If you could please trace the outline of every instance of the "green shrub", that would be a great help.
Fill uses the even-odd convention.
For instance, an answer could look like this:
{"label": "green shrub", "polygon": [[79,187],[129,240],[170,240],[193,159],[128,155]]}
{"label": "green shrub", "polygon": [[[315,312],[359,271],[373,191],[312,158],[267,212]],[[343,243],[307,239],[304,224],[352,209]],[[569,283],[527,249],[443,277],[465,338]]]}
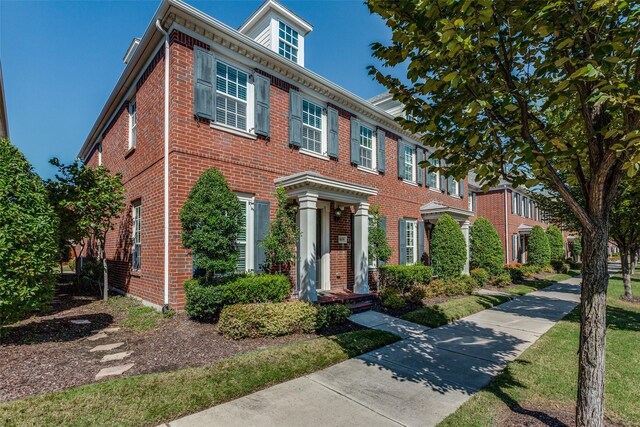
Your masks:
{"label": "green shrub", "polygon": [[464,295],[472,293],[477,286],[477,282],[470,276],[464,275],[457,278],[452,278],[445,282],[445,295],[447,296]]}
{"label": "green shrub", "polygon": [[405,306],[405,302],[400,292],[397,288],[387,287],[380,292],[380,296],[383,306],[392,309],[399,309]]}
{"label": "green shrub", "polygon": [[[491,283],[493,286],[500,287],[506,287],[512,284],[512,278],[510,274],[505,272],[493,278]],[[515,271],[519,271],[521,270],[517,270]]]}
{"label": "green shrub", "polygon": [[53,298],[55,282],[54,270],[57,266],[58,243],[56,237],[57,222],[55,213],[49,203],[47,192],[40,177],[35,173],[23,154],[6,139],[0,137],[0,325],[14,322],[29,312],[43,307]]}
{"label": "green shrub", "polygon": [[555,270],[556,273],[566,274],[569,270],[570,269],[570,265],[566,263],[565,263],[561,260],[552,260],[550,263],[551,267]]}
{"label": "green shrub", "polygon": [[213,320],[224,306],[235,304],[241,304],[271,302],[281,302],[290,296],[291,286],[289,279],[285,275],[265,274],[249,274],[240,276],[220,279],[212,284],[208,284],[202,279],[193,279],[185,282],[186,299],[185,310],[191,317],[202,320]]}
{"label": "green shrub", "polygon": [[581,236],[576,236],[573,242],[572,247],[572,254],[574,257],[578,257],[582,255],[582,241]]}
{"label": "green shrub", "polygon": [[428,292],[428,287],[425,285],[417,285],[412,287],[408,294],[406,300],[414,304],[421,304],[423,299],[427,298]]}
{"label": "green shrub", "polygon": [[458,223],[450,216],[446,214],[441,216],[434,228],[430,242],[433,271],[435,275],[446,280],[451,278],[458,277],[464,267],[467,257],[467,249],[464,236]]}
{"label": "green shrub", "polygon": [[526,265],[519,267],[519,269],[522,274],[522,276],[529,278],[533,277],[542,270],[541,269],[541,268],[537,266],[531,265]]}
{"label": "green shrub", "polygon": [[424,285],[430,282],[433,275],[433,268],[428,266],[418,265],[387,265],[379,268],[380,278],[380,282],[383,288],[392,287],[398,289],[402,295],[403,294],[409,291],[413,287],[417,285]]}
{"label": "green shrub", "polygon": [[502,270],[505,257],[502,243],[498,234],[492,223],[483,217],[479,217],[475,222],[471,228],[470,235],[470,267],[473,269],[482,268],[492,275],[498,275]]}
{"label": "green shrub", "polygon": [[224,177],[217,169],[212,168],[203,172],[192,189],[180,212],[180,218],[182,225],[182,241],[185,248],[191,249],[195,265],[205,270],[207,276],[230,273],[236,271],[239,252],[236,242],[240,232],[243,230],[245,218],[241,204],[236,195],[230,190]]}
{"label": "green shrub", "polygon": [[565,256],[564,247],[564,242],[561,230],[555,225],[550,225],[546,231],[546,234],[549,242],[550,250],[550,256],[552,260],[563,260]]}
{"label": "green shrub", "polygon": [[380,261],[386,262],[391,255],[392,251],[391,247],[388,242],[386,231],[382,224],[383,219],[380,210],[380,206],[376,204],[372,204],[369,210],[369,226],[368,245],[368,255],[370,262],[374,262],[377,267]]}
{"label": "green shrub", "polygon": [[241,304],[227,306],[221,311],[218,326],[223,335],[235,339],[265,337],[273,337],[298,333],[311,333],[315,331],[317,318],[317,308],[309,303],[297,301],[296,302]]}
{"label": "green shrub", "polygon": [[487,284],[489,280],[489,273],[483,268],[476,268],[470,271],[470,275],[476,282],[479,287],[484,287],[482,286],[488,285]]}
{"label": "green shrub", "polygon": [[528,264],[536,266],[543,267],[549,264],[550,260],[550,248],[548,238],[542,227],[536,225],[533,228],[528,239]]}
{"label": "green shrub", "polygon": [[432,279],[427,287],[427,297],[431,298],[434,297],[446,295],[446,285],[444,280],[437,278]]}
{"label": "green shrub", "polygon": [[317,312],[316,329],[319,330],[324,328],[342,324],[344,324],[352,314],[350,308],[343,304],[329,304],[325,305],[317,306]]}
{"label": "green shrub", "polygon": [[[523,266],[519,264],[509,264],[504,266],[504,273],[509,274],[510,278],[512,282],[519,282],[523,280],[524,274],[522,268]],[[490,279],[490,283],[493,284],[497,276],[495,276]]]}
{"label": "green shrub", "polygon": [[556,270],[551,265],[547,265],[541,268],[541,272],[546,273],[556,273]]}
{"label": "green shrub", "polygon": [[293,205],[289,204],[286,192],[283,187],[276,187],[277,208],[275,218],[269,225],[268,231],[261,245],[265,252],[265,263],[268,271],[275,271],[277,267],[279,272],[285,271],[289,271],[295,259],[296,244],[299,238],[300,232],[296,223],[296,216],[297,208]]}

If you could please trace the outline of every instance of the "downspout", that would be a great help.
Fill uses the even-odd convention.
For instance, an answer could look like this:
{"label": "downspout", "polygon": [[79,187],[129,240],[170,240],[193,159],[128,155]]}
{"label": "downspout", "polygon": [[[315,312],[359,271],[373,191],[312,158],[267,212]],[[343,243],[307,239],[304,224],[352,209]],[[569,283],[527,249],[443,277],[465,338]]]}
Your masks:
{"label": "downspout", "polygon": [[504,201],[505,223],[505,248],[506,264],[509,264],[510,259],[509,254],[509,242],[510,240],[508,222],[508,194],[506,184],[504,187]]}
{"label": "downspout", "polygon": [[160,19],[156,19],[156,26],[163,35],[165,39],[164,44],[165,53],[164,60],[164,136],[164,304],[162,308],[163,313],[169,309],[169,68],[169,35],[162,27]]}

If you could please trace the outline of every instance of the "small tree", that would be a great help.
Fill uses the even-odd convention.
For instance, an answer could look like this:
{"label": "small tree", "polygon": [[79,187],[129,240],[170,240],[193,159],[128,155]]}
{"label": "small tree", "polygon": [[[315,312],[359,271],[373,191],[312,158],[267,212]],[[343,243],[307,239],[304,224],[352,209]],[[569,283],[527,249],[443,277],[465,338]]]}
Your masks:
{"label": "small tree", "polygon": [[465,264],[467,256],[467,249],[464,236],[458,223],[450,216],[446,214],[439,219],[434,228],[430,242],[430,247],[433,267],[435,275],[445,280],[459,276]]}
{"label": "small tree", "polygon": [[370,208],[368,247],[368,252],[369,260],[375,262],[377,267],[380,261],[385,262],[388,260],[391,255],[392,250],[389,244],[386,236],[386,232],[382,224],[382,218],[379,205],[373,204]]}
{"label": "small tree", "polygon": [[180,217],[182,225],[182,241],[185,248],[191,249],[195,265],[203,269],[208,280],[212,275],[230,273],[236,271],[239,253],[236,241],[243,228],[245,220],[242,208],[237,196],[230,190],[224,177],[216,168],[210,168],[202,174],[192,189],[180,212]]}
{"label": "small tree", "polygon": [[550,249],[550,256],[552,260],[564,260],[565,256],[564,246],[564,242],[561,230],[555,225],[551,225],[547,228],[546,232],[549,243]]}
{"label": "small tree", "polygon": [[296,224],[296,208],[288,203],[286,192],[283,187],[277,187],[275,193],[278,205],[275,219],[270,223],[268,232],[262,243],[265,253],[266,264],[271,272],[277,268],[279,274],[283,272],[288,273],[295,259],[295,254],[296,246],[299,235],[299,230]]}
{"label": "small tree", "polygon": [[56,225],[56,218],[47,198],[47,193],[41,180],[33,171],[31,166],[19,150],[11,144],[8,139],[0,138],[0,215],[0,325],[13,322],[30,311],[40,308],[53,298],[55,282],[53,271],[57,263],[57,247],[55,235]]}
{"label": "small tree", "polygon": [[582,254],[582,251],[581,236],[576,236],[576,237],[573,242],[572,249],[572,254],[574,257],[574,261],[579,261]]}
{"label": "small tree", "polygon": [[543,267],[549,265],[551,258],[551,252],[548,238],[543,228],[539,226],[534,226],[528,238],[528,264],[540,267]]}
{"label": "small tree", "polygon": [[483,217],[478,217],[471,229],[470,234],[470,266],[472,269],[479,268],[483,268],[492,275],[495,276],[502,272],[505,258],[502,243],[497,231],[491,222]]}

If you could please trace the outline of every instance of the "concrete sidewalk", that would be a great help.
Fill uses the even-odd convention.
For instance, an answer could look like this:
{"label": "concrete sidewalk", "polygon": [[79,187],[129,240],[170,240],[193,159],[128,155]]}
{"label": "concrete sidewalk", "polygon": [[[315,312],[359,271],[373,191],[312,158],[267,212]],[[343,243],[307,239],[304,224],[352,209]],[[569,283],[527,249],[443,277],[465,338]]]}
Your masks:
{"label": "concrete sidewalk", "polygon": [[303,377],[295,379],[171,422],[169,426],[364,426],[433,426],[453,412],[475,392],[484,386],[512,360],[518,356],[578,304],[580,279],[570,279],[524,296],[442,327],[431,329],[372,311],[351,316],[352,321],[369,327],[393,332],[402,337],[401,341]]}

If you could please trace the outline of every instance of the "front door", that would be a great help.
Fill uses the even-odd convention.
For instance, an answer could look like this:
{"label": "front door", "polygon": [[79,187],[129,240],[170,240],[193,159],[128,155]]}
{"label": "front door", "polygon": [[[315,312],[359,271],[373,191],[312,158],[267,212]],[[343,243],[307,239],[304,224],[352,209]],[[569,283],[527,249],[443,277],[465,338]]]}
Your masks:
{"label": "front door", "polygon": [[316,290],[323,290],[322,283],[322,253],[323,255],[322,246],[323,229],[322,218],[322,209],[316,209],[316,247],[315,258],[318,263],[316,266]]}
{"label": "front door", "polygon": [[330,290],[330,202],[318,201],[316,215],[316,262],[316,290]]}

